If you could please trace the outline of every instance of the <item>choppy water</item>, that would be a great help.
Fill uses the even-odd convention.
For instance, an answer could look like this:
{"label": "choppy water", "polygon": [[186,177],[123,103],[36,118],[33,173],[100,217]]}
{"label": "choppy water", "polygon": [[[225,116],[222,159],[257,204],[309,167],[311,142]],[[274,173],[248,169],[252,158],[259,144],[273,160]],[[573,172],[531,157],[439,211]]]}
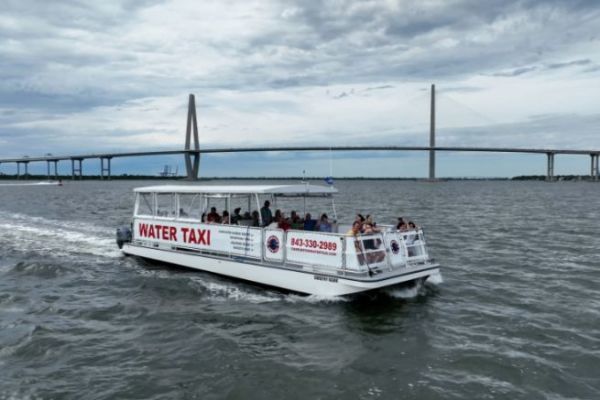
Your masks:
{"label": "choppy water", "polygon": [[453,399],[600,399],[600,185],[587,183],[469,182],[426,183],[364,181],[339,183],[338,214],[350,217],[357,211],[373,212],[381,223],[398,215],[408,215],[426,228],[432,254],[443,266],[443,283],[415,289],[393,289],[368,299],[323,299],[276,292],[198,272],[180,271],[121,256],[113,242],[114,227],[128,222],[132,204],[131,189],[149,182],[69,182],[63,187],[0,187],[0,399],[195,399],[310,399]]}

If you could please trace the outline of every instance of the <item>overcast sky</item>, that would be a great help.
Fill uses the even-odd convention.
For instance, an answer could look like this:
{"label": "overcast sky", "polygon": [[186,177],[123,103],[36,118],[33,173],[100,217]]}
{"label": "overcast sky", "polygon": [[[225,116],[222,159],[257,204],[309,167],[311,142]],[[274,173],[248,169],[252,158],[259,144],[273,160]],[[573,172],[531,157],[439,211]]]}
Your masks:
{"label": "overcast sky", "polygon": [[[0,10],[0,156],[63,154],[141,149],[171,149],[183,147],[188,94],[195,93],[202,147],[305,144],[324,145],[377,144],[401,145],[428,145],[429,86],[434,82],[438,90],[438,145],[600,149],[600,2],[596,0],[561,0],[281,1],[75,1],[3,0]],[[311,175],[333,175],[426,176],[426,154],[353,153],[347,154],[256,154],[203,157],[201,174],[210,176],[299,175],[304,168]],[[505,176],[545,172],[545,157],[531,156],[440,154],[438,176]],[[183,167],[181,158],[114,160],[116,172],[156,172],[166,163]],[[557,157],[556,173],[589,173],[589,157]],[[86,161],[83,169],[98,174],[96,161]],[[14,173],[14,166],[1,165],[1,172]]]}

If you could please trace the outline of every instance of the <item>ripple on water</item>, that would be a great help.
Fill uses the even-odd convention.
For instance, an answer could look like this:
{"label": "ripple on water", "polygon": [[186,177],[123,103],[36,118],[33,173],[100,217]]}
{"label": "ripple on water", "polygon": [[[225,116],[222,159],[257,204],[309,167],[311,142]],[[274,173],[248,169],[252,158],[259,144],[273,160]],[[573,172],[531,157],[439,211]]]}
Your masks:
{"label": "ripple on water", "polygon": [[289,294],[203,273],[174,270],[167,266],[121,256],[114,243],[114,227],[127,222],[131,212],[131,189],[145,182],[80,182],[40,195],[28,188],[0,192],[0,371],[0,400],[7,398],[265,398],[519,398],[599,398],[600,391],[597,370],[600,360],[600,301],[597,288],[600,277],[598,259],[600,210],[592,201],[599,198],[600,186],[501,182],[339,182],[340,198],[337,210],[341,220],[359,211],[374,214],[381,224],[403,215],[424,226],[433,255],[442,266],[443,279],[432,276],[421,288],[394,288],[365,296],[334,298]]}

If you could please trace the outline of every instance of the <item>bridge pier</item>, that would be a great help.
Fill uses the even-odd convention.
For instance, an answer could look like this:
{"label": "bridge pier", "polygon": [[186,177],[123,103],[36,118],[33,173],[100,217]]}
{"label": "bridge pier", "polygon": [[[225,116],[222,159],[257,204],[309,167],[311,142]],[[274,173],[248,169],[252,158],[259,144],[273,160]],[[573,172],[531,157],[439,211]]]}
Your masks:
{"label": "bridge pier", "polygon": [[[185,150],[192,150],[191,145],[191,135],[193,129],[194,141],[194,150],[199,151],[199,143],[197,121],[196,113],[195,98],[193,94],[189,95],[186,135]],[[200,157],[200,152],[189,152],[185,153],[185,158],[187,177],[188,180],[198,180]]]}
{"label": "bridge pier", "polygon": [[54,176],[56,180],[58,179],[57,164],[58,160],[47,160],[47,179],[49,180],[51,179],[51,175],[50,164],[53,163],[54,163]]}
{"label": "bridge pier", "polygon": [[21,178],[20,171],[21,164],[25,165],[24,166],[24,172],[23,177],[27,178],[28,174],[28,167],[29,161],[18,161],[17,164],[17,179],[19,179]]}
{"label": "bridge pier", "polygon": [[[81,178],[82,180],[82,159],[80,158],[73,158],[71,159],[72,169],[72,178],[73,180],[78,176],[80,180]],[[76,167],[76,162],[78,162],[78,167]]]}
{"label": "bridge pier", "polygon": [[554,181],[554,159],[555,153],[548,152],[547,155],[547,172],[546,181],[550,181],[548,182]]}
{"label": "bridge pier", "polygon": [[[111,161],[112,157],[102,157],[100,158],[101,166],[101,179],[105,179],[105,172],[106,174],[106,179],[110,181],[111,175]],[[104,162],[106,160],[107,167]]]}
{"label": "bridge pier", "polygon": [[596,154],[592,153],[590,154],[591,158],[591,180],[596,181],[600,180],[599,179],[599,160],[600,154],[596,153]]}

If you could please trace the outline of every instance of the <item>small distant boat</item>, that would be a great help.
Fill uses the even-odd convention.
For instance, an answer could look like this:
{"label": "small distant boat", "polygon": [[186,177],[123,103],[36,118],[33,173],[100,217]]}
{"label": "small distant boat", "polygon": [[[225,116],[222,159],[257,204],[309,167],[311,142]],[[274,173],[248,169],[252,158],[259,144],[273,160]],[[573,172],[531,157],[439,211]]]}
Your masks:
{"label": "small distant boat", "polygon": [[0,183],[0,186],[61,186],[63,185],[62,181],[58,180],[60,181],[50,181],[30,182],[26,182],[6,183]]}
{"label": "small distant boat", "polygon": [[[393,286],[403,283],[421,281],[439,274],[439,265],[428,256],[423,230],[400,231],[391,225],[378,225],[379,232],[370,234],[344,234],[348,228],[339,226],[334,221],[325,232],[315,228],[314,223],[296,226],[284,230],[272,225],[266,226],[258,210],[265,199],[275,206],[291,198],[295,206],[303,204],[306,212],[306,199],[315,199],[311,209],[324,207],[323,199],[331,199],[332,213],[335,219],[335,205],[332,197],[337,192],[336,188],[307,184],[295,185],[199,186],[171,185],[137,188],[132,225],[117,229],[117,243],[125,254],[210,272],[301,293],[328,296],[346,295]],[[215,223],[205,217],[210,209],[218,205],[233,215],[230,210],[245,210],[248,218],[235,219],[233,223]],[[249,217],[253,209],[254,219]]]}

